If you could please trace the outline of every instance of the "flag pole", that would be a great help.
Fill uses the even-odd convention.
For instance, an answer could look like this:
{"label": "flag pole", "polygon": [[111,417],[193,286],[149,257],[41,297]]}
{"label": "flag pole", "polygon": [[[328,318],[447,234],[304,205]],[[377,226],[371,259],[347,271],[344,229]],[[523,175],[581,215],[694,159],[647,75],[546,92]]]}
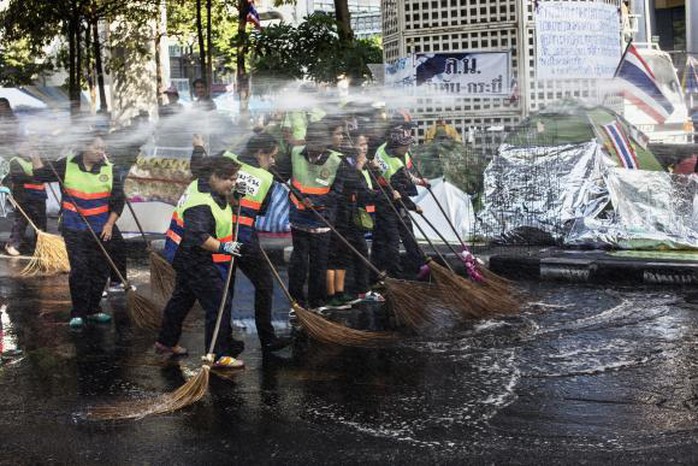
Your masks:
{"label": "flag pole", "polygon": [[628,43],[622,55],[614,73],[613,78],[617,77],[618,74],[628,52],[631,45],[632,45],[633,39],[631,38],[628,42]]}

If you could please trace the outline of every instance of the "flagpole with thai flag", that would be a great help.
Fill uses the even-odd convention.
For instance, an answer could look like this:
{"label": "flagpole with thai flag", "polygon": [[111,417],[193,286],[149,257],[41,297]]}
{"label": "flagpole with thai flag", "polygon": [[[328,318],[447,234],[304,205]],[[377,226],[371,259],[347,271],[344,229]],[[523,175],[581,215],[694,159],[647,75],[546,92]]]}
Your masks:
{"label": "flagpole with thai flag", "polygon": [[624,83],[622,91],[623,96],[635,105],[658,123],[664,123],[674,111],[674,107],[661,90],[651,69],[630,40],[614,74],[614,78],[621,79]]}

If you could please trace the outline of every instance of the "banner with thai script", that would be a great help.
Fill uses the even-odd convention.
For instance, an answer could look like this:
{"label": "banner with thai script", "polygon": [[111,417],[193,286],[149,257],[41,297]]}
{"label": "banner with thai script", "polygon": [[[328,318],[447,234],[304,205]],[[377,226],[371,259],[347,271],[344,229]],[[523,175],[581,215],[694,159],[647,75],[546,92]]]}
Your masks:
{"label": "banner with thai script", "polygon": [[478,97],[495,96],[507,96],[511,93],[510,86],[510,52],[478,52],[476,53],[457,53],[417,54],[415,58],[416,67],[416,81],[420,93],[425,91],[440,94],[453,94]]}
{"label": "banner with thai script", "polygon": [[539,3],[535,13],[536,35],[536,75],[538,79],[569,79],[574,78],[603,79],[612,78],[620,60],[621,51],[620,21],[618,7],[610,4],[591,2],[544,2]]}

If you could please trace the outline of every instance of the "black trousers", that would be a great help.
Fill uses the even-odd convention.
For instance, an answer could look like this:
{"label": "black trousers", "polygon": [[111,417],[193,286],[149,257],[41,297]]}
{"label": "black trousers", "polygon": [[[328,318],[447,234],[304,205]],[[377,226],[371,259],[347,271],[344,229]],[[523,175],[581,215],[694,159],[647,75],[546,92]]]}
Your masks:
{"label": "black trousers", "polygon": [[[403,277],[409,279],[414,279],[418,273],[419,269],[423,262],[423,258],[418,245],[414,237],[412,221],[410,216],[405,212],[402,218],[407,228],[406,229],[402,222],[398,222],[398,228],[399,236],[406,253],[402,261]],[[403,208],[399,212],[404,213]]]}
{"label": "black trousers", "polygon": [[[268,265],[262,254],[258,241],[254,241],[243,246],[241,256],[236,259],[237,266],[253,284],[255,288],[254,309],[255,307],[255,322],[260,341],[263,345],[274,341],[276,337],[272,322],[273,277]],[[234,276],[230,287],[234,289]]]}
{"label": "black trousers", "polygon": [[[303,306],[307,305],[312,308],[323,305],[326,297],[326,275],[331,233],[312,233],[292,228],[292,234],[293,250],[290,261],[289,280],[289,291],[293,299]],[[306,301],[304,289],[307,277],[308,283],[308,296]]]}
{"label": "black trousers", "polygon": [[397,217],[390,207],[386,205],[381,205],[377,207],[371,252],[371,261],[378,270],[387,272],[390,277],[397,278],[402,278],[403,274],[400,258],[400,238],[398,226],[399,221]]}
{"label": "black trousers", "polygon": [[119,272],[119,274],[110,266],[110,270],[109,280],[112,285],[123,282],[122,281],[118,274],[127,279],[127,245],[122,234],[116,225],[114,225],[111,241],[109,243],[109,252]]}
{"label": "black trousers", "polygon": [[369,271],[365,261],[368,257],[368,247],[363,231],[357,228],[349,228],[347,229],[337,230],[362,257],[360,257],[343,241],[333,232],[330,243],[330,252],[329,269],[346,270],[351,269],[352,274],[348,284],[345,284],[345,290],[357,293],[366,293],[369,289]]}
{"label": "black trousers", "polygon": [[[176,346],[181,336],[183,322],[197,299],[205,311],[205,342],[204,353],[208,353],[214,330],[225,283],[218,268],[212,263],[195,266],[177,268],[175,288],[171,297],[164,310],[161,328],[158,338],[159,342],[167,346]],[[229,291],[222,317],[220,329],[213,350],[217,357],[224,356],[238,356],[233,344],[231,318],[231,311],[232,293]]]}
{"label": "black trousers", "polygon": [[[100,302],[106,281],[109,275],[109,263],[91,233],[87,231],[70,230],[64,229],[63,234],[70,264],[69,285],[72,303],[71,317],[84,317],[101,311]],[[108,242],[102,244],[108,246]]]}
{"label": "black trousers", "polygon": [[[46,231],[47,227],[46,200],[33,199],[27,198],[21,198],[16,201],[35,225],[42,231]],[[14,214],[14,218],[9,243],[10,245],[16,248],[20,248],[24,242],[26,230],[29,225],[28,220],[17,209]],[[36,239],[35,233],[30,244],[33,248]]]}

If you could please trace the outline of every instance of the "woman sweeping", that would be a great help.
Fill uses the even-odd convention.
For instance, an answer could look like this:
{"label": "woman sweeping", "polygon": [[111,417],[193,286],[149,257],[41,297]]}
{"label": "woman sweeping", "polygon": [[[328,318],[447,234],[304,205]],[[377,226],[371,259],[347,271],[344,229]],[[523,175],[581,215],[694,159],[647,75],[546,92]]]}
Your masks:
{"label": "woman sweeping", "polygon": [[84,149],[76,155],[71,155],[46,167],[38,156],[33,156],[34,180],[41,183],[57,181],[59,176],[62,187],[62,198],[60,228],[64,238],[70,264],[69,284],[72,303],[71,318],[69,324],[72,329],[80,330],[87,320],[99,323],[107,323],[111,321],[111,316],[103,312],[100,305],[103,290],[108,277],[110,266],[87,226],[85,219],[103,242],[110,243],[116,228],[115,223],[123,211],[125,200],[123,186],[113,175],[113,166],[105,159],[105,143],[100,135],[92,133],[84,143]]}
{"label": "woman sweeping", "polygon": [[[232,255],[239,255],[240,243],[233,241],[233,212],[229,204],[228,197],[235,185],[240,165],[229,158],[216,157],[208,160],[201,177],[194,181],[197,189],[188,189],[177,208],[182,213],[183,233],[173,259],[173,266],[176,272],[175,289],[165,308],[160,334],[155,345],[158,352],[175,356],[187,354],[187,350],[178,344],[181,335],[183,321],[197,299],[205,311],[205,354],[210,346],[225,285],[225,279]],[[222,325],[214,345],[215,360],[214,368],[242,368],[245,362],[236,358],[232,335],[230,301],[225,306],[221,321]]]}

